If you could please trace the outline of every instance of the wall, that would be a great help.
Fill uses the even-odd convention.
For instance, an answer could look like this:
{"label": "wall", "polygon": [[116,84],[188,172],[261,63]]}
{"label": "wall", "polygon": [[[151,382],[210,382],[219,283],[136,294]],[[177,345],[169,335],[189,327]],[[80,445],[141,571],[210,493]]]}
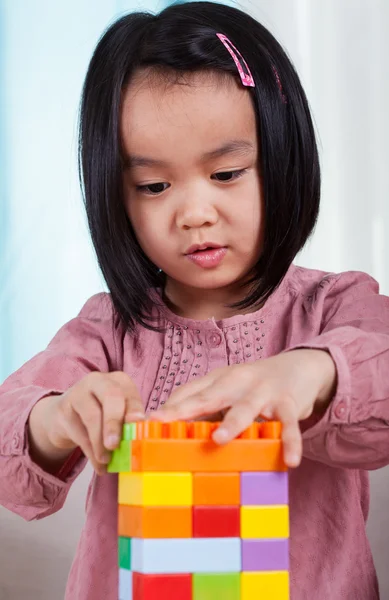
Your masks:
{"label": "wall", "polygon": [[[62,323],[71,318],[89,296],[105,287],[95,265],[85,225],[76,173],[76,122],[78,102],[85,70],[93,48],[104,27],[119,13],[142,5],[125,1],[95,0],[92,9],[89,0],[69,0],[65,3],[36,0],[2,0],[0,12],[0,380],[43,347]],[[301,264],[332,270],[358,269],[368,271],[379,280],[385,293],[389,293],[389,275],[384,262],[389,249],[385,234],[389,218],[386,140],[389,133],[389,114],[387,110],[389,79],[386,58],[389,54],[389,4],[382,0],[372,3],[367,0],[313,2],[309,0],[253,0],[245,5],[272,30],[287,48],[303,79],[319,131],[323,170],[323,201],[321,219],[315,235],[299,260]],[[40,522],[27,524],[0,508],[0,600],[52,600],[62,597],[66,579],[83,519],[84,498],[90,471],[87,470],[72,489],[66,506],[60,513]],[[389,517],[386,510],[389,488],[388,470],[372,473],[372,501],[369,532],[379,573],[382,598],[389,598],[389,574],[386,563],[389,544]],[[162,8],[162,3],[148,2],[148,8]]]}

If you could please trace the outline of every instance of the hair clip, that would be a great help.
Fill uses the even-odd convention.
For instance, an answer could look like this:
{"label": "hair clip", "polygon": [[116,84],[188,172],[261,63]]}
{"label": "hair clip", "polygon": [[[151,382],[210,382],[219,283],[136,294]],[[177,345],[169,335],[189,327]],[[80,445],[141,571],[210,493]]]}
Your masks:
{"label": "hair clip", "polygon": [[250,87],[255,87],[255,83],[253,77],[249,68],[246,62],[241,54],[228,38],[224,34],[218,33],[216,35],[227,49],[232,57],[235,63],[239,73],[243,86]]}

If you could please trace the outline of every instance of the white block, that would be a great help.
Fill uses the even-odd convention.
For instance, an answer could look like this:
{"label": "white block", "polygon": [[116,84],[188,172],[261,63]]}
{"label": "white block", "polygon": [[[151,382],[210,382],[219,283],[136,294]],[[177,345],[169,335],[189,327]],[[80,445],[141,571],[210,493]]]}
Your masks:
{"label": "white block", "polygon": [[175,539],[145,539],[133,538],[131,544],[131,558],[133,571],[148,574],[163,574],[186,573],[237,572],[241,571],[241,538],[197,538]]}
{"label": "white block", "polygon": [[120,568],[119,571],[119,600],[132,600],[133,596],[132,593],[132,572],[126,569]]}

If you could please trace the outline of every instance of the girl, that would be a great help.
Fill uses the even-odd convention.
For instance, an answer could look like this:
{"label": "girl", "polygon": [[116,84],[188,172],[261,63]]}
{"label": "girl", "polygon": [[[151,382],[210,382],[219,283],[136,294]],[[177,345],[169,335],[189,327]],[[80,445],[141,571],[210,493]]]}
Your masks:
{"label": "girl", "polygon": [[248,15],[227,6],[202,2],[171,6],[157,16],[141,13],[126,15],[108,29],[96,48],[86,78],[81,107],[80,160],[86,207],[94,246],[110,292],[92,297],[74,320],[64,326],[46,349],[9,378],[0,389],[0,503],[28,520],[42,518],[60,509],[73,482],[89,458],[96,471],[88,494],[86,523],[70,575],[67,600],[114,600],[117,596],[116,539],[116,478],[104,474],[110,451],[117,446],[123,421],[142,419],[147,414],[159,419],[193,419],[223,412],[225,419],[214,435],[218,444],[230,440],[257,418],[281,419],[286,461],[290,468],[291,542],[291,595],[293,600],[377,600],[378,586],[365,529],[368,507],[368,471],[389,463],[389,303],[369,276],[359,273],[330,274],[296,267],[291,263],[312,231],[318,214],[320,187],[318,156],[308,104],[298,78],[284,51],[268,31]]}

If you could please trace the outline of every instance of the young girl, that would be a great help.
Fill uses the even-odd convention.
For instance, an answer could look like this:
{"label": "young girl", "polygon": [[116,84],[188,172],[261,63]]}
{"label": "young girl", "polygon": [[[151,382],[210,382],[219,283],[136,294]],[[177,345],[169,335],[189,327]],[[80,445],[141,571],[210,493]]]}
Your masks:
{"label": "young girl", "polygon": [[263,26],[239,10],[217,4],[201,2],[172,6],[156,16],[140,13],[127,15],[110,27],[98,44],[87,73],[81,106],[80,159],[86,206],[94,246],[110,293],[91,297],[78,316],[61,329],[47,348],[16,372],[0,387],[0,503],[28,520],[46,517],[61,508],[71,485],[89,458],[96,472],[88,493],[86,522],[68,584],[67,600],[117,600],[116,534],[116,478],[105,473],[110,451],[118,445],[122,423],[150,416],[163,420],[213,418],[222,412],[224,420],[214,435],[217,444],[230,440],[257,418],[281,419],[286,461],[290,468],[291,548],[291,600],[377,600],[378,586],[365,529],[369,499],[367,471],[389,464],[389,299],[379,295],[377,283],[363,273],[332,274],[295,267],[292,262],[314,228],[319,206],[320,178],[316,143],[307,101],[297,75],[282,48]]}

